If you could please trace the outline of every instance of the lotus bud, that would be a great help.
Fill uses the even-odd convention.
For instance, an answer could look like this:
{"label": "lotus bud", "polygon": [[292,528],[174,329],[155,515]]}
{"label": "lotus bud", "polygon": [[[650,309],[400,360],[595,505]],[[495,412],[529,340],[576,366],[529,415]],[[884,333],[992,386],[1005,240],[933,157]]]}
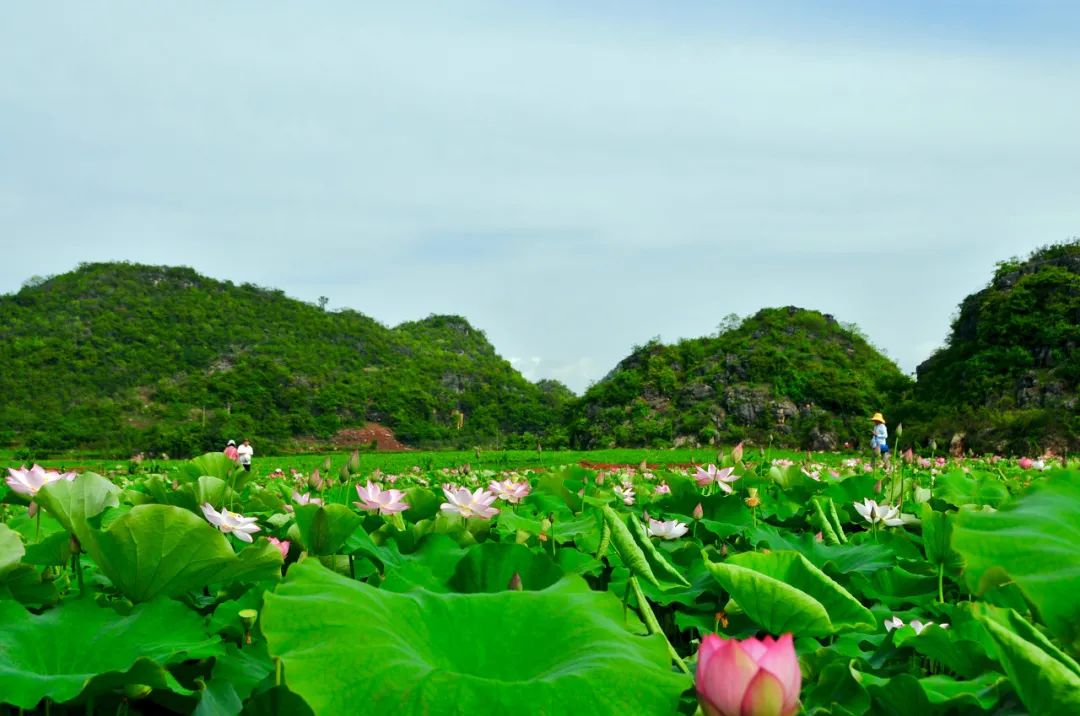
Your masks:
{"label": "lotus bud", "polygon": [[694,507],[692,515],[694,520],[701,520],[703,517],[703,508],[700,502]]}
{"label": "lotus bud", "polygon": [[930,448],[933,452],[937,450],[937,445],[936,440],[932,439],[929,444]]}
{"label": "lotus bud", "polygon": [[724,451],[722,449],[717,452],[716,461],[717,465],[722,465],[724,461],[725,455]]}
{"label": "lotus bud", "polygon": [[902,423],[898,423],[895,430],[895,435],[896,433],[897,438],[901,437],[903,432],[903,427]]}
{"label": "lotus bud", "polygon": [[310,488],[317,491],[321,490],[322,481],[319,469],[315,468],[308,479],[308,484]]}
{"label": "lotus bud", "polygon": [[345,466],[350,474],[357,474],[360,470],[360,456],[358,450],[354,450]]}
{"label": "lotus bud", "polygon": [[139,700],[148,696],[152,691],[152,687],[145,684],[126,684],[123,688],[124,695],[129,700]]}
{"label": "lotus bud", "polygon": [[258,614],[257,610],[253,609],[243,609],[238,612],[238,615],[244,628],[244,638],[245,644],[252,644],[251,632],[257,618]]}
{"label": "lotus bud", "polygon": [[739,442],[733,449],[732,454],[733,461],[736,463],[741,463],[743,455],[744,449],[743,443]]}
{"label": "lotus bud", "polygon": [[339,471],[338,479],[340,484],[344,485],[348,483],[351,477],[351,474],[346,465],[341,467]]}
{"label": "lotus bud", "polygon": [[520,573],[515,571],[508,584],[507,589],[511,591],[523,591],[523,586],[521,578]]}
{"label": "lotus bud", "polygon": [[647,471],[648,468],[647,464],[647,460],[643,459],[638,468],[639,472],[643,473]]}
{"label": "lotus bud", "polygon": [[723,638],[716,634],[707,635],[700,646],[695,677],[695,685],[702,711],[709,716],[741,716],[766,713],[791,716],[798,711],[802,677],[791,634],[787,633],[775,640],[770,635],[761,640],[754,638],[742,640]]}
{"label": "lotus bud", "polygon": [[322,469],[327,472],[331,471],[332,466],[332,462],[330,457],[326,457],[322,464]]}

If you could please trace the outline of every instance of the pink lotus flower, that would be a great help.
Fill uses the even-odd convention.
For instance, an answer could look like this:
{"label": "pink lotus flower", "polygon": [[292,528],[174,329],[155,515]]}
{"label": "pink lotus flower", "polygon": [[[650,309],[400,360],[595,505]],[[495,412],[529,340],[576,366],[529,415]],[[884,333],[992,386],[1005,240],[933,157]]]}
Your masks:
{"label": "pink lotus flower", "polygon": [[61,480],[73,480],[77,474],[73,472],[62,473],[46,470],[35,463],[28,471],[23,465],[20,469],[7,468],[9,474],[4,480],[14,492],[32,497],[43,487],[49,483]]}
{"label": "pink lotus flower", "polygon": [[500,512],[497,508],[489,507],[497,496],[479,487],[471,493],[468,488],[449,485],[444,485],[442,489],[448,501],[441,504],[441,509],[445,512],[458,513],[464,518],[477,517],[483,519],[489,519]]}
{"label": "pink lotus flower", "polygon": [[531,493],[531,485],[527,482],[516,482],[510,478],[502,481],[491,481],[488,488],[499,498],[512,504],[518,504]]}
{"label": "pink lotus flower", "polygon": [[396,489],[382,490],[379,485],[373,483],[369,480],[365,487],[356,484],[356,490],[361,501],[353,503],[361,510],[377,512],[382,515],[388,515],[403,511],[409,508],[408,504],[403,501],[404,493]]}
{"label": "pink lotus flower", "polygon": [[654,494],[657,495],[670,494],[671,491],[669,486],[665,483],[660,483],[654,490]]}
{"label": "pink lotus flower", "polygon": [[660,521],[648,518],[648,533],[650,536],[657,537],[668,540],[674,540],[683,536],[687,533],[688,529],[687,525],[676,520],[664,521]]}
{"label": "pink lotus flower", "polygon": [[1018,462],[1019,467],[1025,470],[1028,470],[1032,468],[1034,464],[1033,460],[1027,457],[1021,457]]}
{"label": "pink lotus flower", "polygon": [[729,494],[733,492],[733,490],[729,483],[739,480],[741,476],[734,476],[734,467],[718,469],[715,465],[710,464],[707,468],[703,469],[700,466],[696,468],[695,480],[700,487],[706,487],[711,484],[716,484],[720,489]]}
{"label": "pink lotus flower", "polygon": [[775,641],[769,635],[762,640],[751,638],[745,640],[725,639],[716,634],[707,635],[699,648],[695,685],[703,713],[707,716],[755,716],[764,715],[791,716],[797,712],[801,683],[801,672],[794,650],[792,636],[789,632]]}
{"label": "pink lotus flower", "polygon": [[212,507],[208,502],[201,506],[203,514],[210,523],[218,527],[220,531],[227,534],[232,533],[239,539],[249,543],[253,542],[252,533],[262,530],[256,523],[258,519],[246,517],[238,513],[232,512],[224,508],[219,512]]}
{"label": "pink lotus flower", "polygon": [[292,495],[293,501],[299,505],[316,504],[320,505],[323,504],[323,499],[316,497],[311,497],[310,493],[306,493],[302,494],[298,492],[294,491]]}
{"label": "pink lotus flower", "polygon": [[287,558],[291,543],[287,540],[283,541],[273,537],[269,537],[268,541],[278,549],[281,554],[283,559]]}

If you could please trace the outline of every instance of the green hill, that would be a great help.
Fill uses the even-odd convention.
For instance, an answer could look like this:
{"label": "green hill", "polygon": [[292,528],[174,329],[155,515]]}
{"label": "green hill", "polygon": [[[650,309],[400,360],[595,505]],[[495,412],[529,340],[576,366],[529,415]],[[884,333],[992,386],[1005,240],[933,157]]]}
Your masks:
{"label": "green hill", "polygon": [[746,438],[825,450],[846,441],[866,441],[870,415],[898,397],[911,383],[895,364],[872,347],[858,332],[817,311],[789,307],[765,309],[718,336],[685,340],[669,346],[655,341],[637,348],[604,379],[591,387],[574,407],[570,432],[572,442],[580,447],[678,445],[728,443]]}
{"label": "green hill", "polygon": [[1080,443],[1080,421],[1076,416],[1078,386],[1080,379],[1080,304],[1080,240],[1041,248],[1025,260],[1013,259],[999,263],[989,286],[963,300],[945,346],[917,368],[918,381],[913,401],[901,407],[901,414],[910,414],[913,426],[918,425],[918,438],[949,441],[956,433],[962,434],[963,446],[978,451],[1033,452],[1048,448],[1075,449]]}
{"label": "green hill", "polygon": [[375,421],[394,430],[399,440],[414,446],[492,444],[512,435],[525,446],[541,437],[558,442],[563,407],[572,395],[565,387],[530,383],[497,354],[481,332],[457,316],[433,316],[391,329],[354,310],[329,311],[289,298],[279,290],[212,280],[186,268],[106,263],[84,265],[74,272],[30,283],[17,293],[0,298],[0,443],[24,446],[37,455],[72,447],[122,454],[142,450],[184,455],[220,447],[224,438],[247,436],[260,441],[260,451],[288,448],[297,437],[329,438],[341,429]]}

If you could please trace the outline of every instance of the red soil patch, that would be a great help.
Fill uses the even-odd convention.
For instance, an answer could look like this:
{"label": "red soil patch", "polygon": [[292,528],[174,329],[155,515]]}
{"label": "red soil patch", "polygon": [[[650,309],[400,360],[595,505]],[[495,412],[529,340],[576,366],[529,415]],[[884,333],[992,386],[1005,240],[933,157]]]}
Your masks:
{"label": "red soil patch", "polygon": [[361,428],[348,428],[338,431],[331,441],[335,448],[357,448],[369,445],[374,441],[379,451],[407,451],[411,449],[397,440],[390,429],[377,423],[367,423]]}

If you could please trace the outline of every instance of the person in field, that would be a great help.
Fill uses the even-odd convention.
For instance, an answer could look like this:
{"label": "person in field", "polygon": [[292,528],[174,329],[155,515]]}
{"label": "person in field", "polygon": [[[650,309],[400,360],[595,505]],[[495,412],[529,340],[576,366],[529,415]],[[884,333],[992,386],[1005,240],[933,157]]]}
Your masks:
{"label": "person in field", "polygon": [[234,440],[229,440],[226,447],[223,451],[226,457],[234,461],[238,461],[238,450],[236,444]]}
{"label": "person in field", "polygon": [[241,465],[246,471],[250,471],[253,453],[253,449],[249,440],[245,439],[239,448],[237,448],[238,460]]}
{"label": "person in field", "polygon": [[889,460],[888,431],[883,415],[879,412],[874,414],[871,420],[874,425],[872,433],[871,447],[874,452],[882,457],[883,462],[887,465]]}

